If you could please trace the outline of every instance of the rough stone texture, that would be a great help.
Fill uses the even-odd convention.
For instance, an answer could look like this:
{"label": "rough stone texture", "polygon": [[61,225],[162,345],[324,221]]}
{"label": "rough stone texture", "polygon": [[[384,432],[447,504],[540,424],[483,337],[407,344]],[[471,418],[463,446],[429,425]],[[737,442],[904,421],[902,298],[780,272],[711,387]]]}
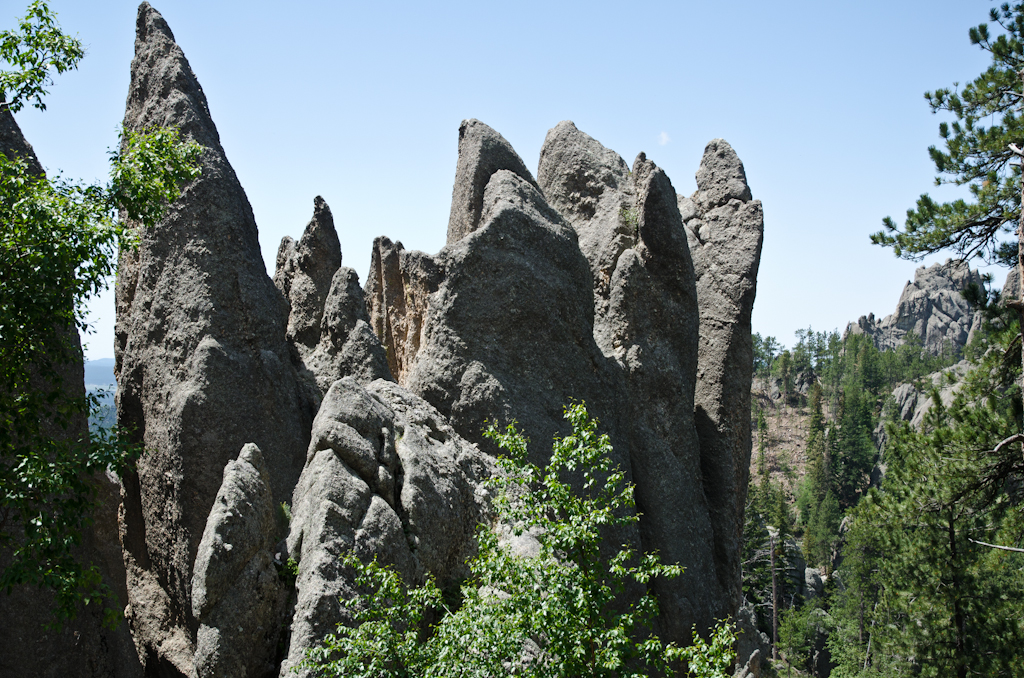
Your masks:
{"label": "rough stone texture", "polygon": [[973,310],[961,293],[966,286],[972,283],[979,285],[983,284],[977,270],[971,270],[965,262],[948,260],[944,263],[918,268],[913,282],[908,281],[902,293],[895,313],[877,321],[873,314],[863,316],[847,328],[848,333],[869,335],[880,350],[893,349],[903,344],[908,333],[912,332],[921,337],[925,350],[937,356],[945,349],[951,349],[958,354],[980,326],[982,317]]}
{"label": "rough stone texture", "polygon": [[342,253],[330,209],[321,196],[314,198],[314,213],[298,243],[286,236],[282,241],[278,252],[274,283],[288,301],[289,307],[287,338],[297,350],[299,357],[304,358],[315,349],[321,339],[321,324],[325,304],[336,271],[341,267]]}
{"label": "rough stone texture", "polygon": [[197,548],[221,481],[222,469],[248,441],[258,445],[267,463],[275,503],[289,498],[304,462],[312,404],[302,402],[286,339],[287,308],[264,269],[251,207],[224,153],[203,92],[162,16],[145,2],[140,6],[125,125],[131,131],[159,125],[179,127],[183,135],[202,145],[202,176],[188,185],[160,224],[140,231],[138,249],[123,252],[117,284],[116,367],[119,424],[133,428],[147,451],[125,483],[120,525],[128,582],[128,619],[147,675],[190,675],[198,623],[192,612],[191,579]]}
{"label": "rough stone texture", "polygon": [[423,339],[424,322],[430,303],[430,295],[437,291],[442,275],[434,258],[422,252],[405,250],[401,242],[393,243],[386,237],[377,237],[374,242],[369,276],[364,293],[369,306],[371,328],[386,348],[386,359],[391,373],[400,384],[405,382]]}
{"label": "rough stone texture", "polygon": [[470,119],[462,122],[459,129],[459,152],[447,236],[448,245],[456,242],[475,230],[481,223],[485,188],[491,176],[498,170],[509,170],[536,187],[536,183],[528,169],[509,143],[499,134],[491,128],[478,120]]}
{"label": "rough stone texture", "polygon": [[328,392],[315,420],[305,468],[295,490],[288,552],[299,561],[296,602],[287,657],[280,670],[285,677],[309,649],[340,622],[350,621],[338,599],[356,594],[351,577],[338,558],[352,552],[364,559],[376,556],[382,562],[395,565],[408,581],[417,581],[430,571],[443,588],[464,574],[464,561],[475,546],[475,527],[485,514],[486,497],[481,490],[481,480],[494,470],[489,459],[477,447],[460,438],[432,406],[392,382],[378,380],[362,388],[352,377],[337,381]]}
{"label": "rough stone texture", "polygon": [[[117,532],[117,507],[120,501],[119,483],[101,474],[91,479],[97,491],[98,505],[92,517],[94,522],[84,530],[82,546],[75,553],[82,563],[97,565],[105,583],[115,595],[114,599],[80,608],[77,618],[66,623],[59,632],[46,627],[54,621],[54,600],[52,594],[34,587],[22,586],[0,592],[0,627],[3,631],[4,649],[0,654],[0,675],[12,675],[69,678],[100,676],[125,677],[141,676],[142,672],[127,625],[123,622],[113,629],[103,627],[103,607],[119,608],[126,601],[125,575]],[[12,114],[0,110],[0,150],[7,158],[18,157],[25,161],[29,172],[38,175],[45,173],[31,145],[26,141]],[[80,358],[58,368],[63,388],[70,396],[85,396],[83,363]],[[87,437],[88,423],[83,415],[67,432],[52,430],[48,434],[73,439]],[[70,327],[67,335],[73,354],[81,356],[78,332]],[[0,569],[8,564],[10,555],[6,548],[0,548]]]}
{"label": "rough stone texture", "polygon": [[958,380],[972,367],[966,360],[926,376],[920,380],[926,384],[926,390],[920,391],[911,383],[900,384],[892,392],[894,402],[892,414],[894,419],[909,422],[915,429],[920,429],[926,414],[933,404],[930,391],[933,387],[938,389],[941,402],[947,407],[951,405],[960,385]]}
{"label": "rough stone texture", "polygon": [[679,212],[686,215],[686,233],[695,270],[700,322],[700,335],[695,403],[695,417],[699,439],[705,492],[708,498],[715,538],[716,567],[723,590],[729,593],[728,609],[736,609],[742,597],[740,558],[751,449],[750,410],[750,385],[753,375],[753,354],[751,320],[764,229],[761,202],[752,200],[742,163],[728,142],[717,138],[708,144],[696,175],[698,189],[691,198],[678,197]]}
{"label": "rough stone texture", "polygon": [[237,459],[228,462],[197,553],[192,582],[192,612],[200,626],[197,634],[195,668],[197,678],[243,678],[272,674],[275,670],[275,655],[282,624],[281,614],[287,600],[287,591],[277,572],[271,551],[277,534],[283,531],[277,522],[268,469],[259,448],[251,443],[243,447]]}
{"label": "rough stone texture", "polygon": [[320,340],[313,352],[304,359],[303,365],[314,377],[321,394],[325,394],[333,382],[350,375],[362,384],[378,379],[392,380],[384,348],[372,330],[363,291],[359,285],[358,275],[352,268],[342,267],[335,272],[324,306]]}
{"label": "rough stone texture", "polygon": [[[607,317],[612,274],[623,251],[633,246],[637,239],[635,193],[629,167],[620,156],[576,128],[572,121],[562,121],[548,132],[540,156],[538,180],[547,200],[577,231],[581,251],[590,263],[594,284],[596,318]],[[612,339],[602,332],[612,329],[598,321],[595,338],[605,354],[613,353]]]}

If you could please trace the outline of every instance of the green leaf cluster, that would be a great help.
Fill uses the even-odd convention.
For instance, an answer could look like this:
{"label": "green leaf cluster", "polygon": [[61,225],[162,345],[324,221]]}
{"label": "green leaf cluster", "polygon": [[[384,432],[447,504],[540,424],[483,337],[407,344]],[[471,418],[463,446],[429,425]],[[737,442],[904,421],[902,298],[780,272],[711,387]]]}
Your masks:
{"label": "green leaf cluster", "polygon": [[[549,464],[543,470],[527,461],[527,442],[512,424],[501,431],[493,426],[485,433],[509,455],[499,460],[503,472],[494,478],[496,522],[478,529],[478,555],[469,562],[470,578],[462,585],[459,606],[449,605],[431,578],[420,587],[406,588],[396,572],[375,562],[364,564],[351,555],[345,562],[357,572],[357,583],[370,593],[343,603],[354,613],[356,626],[342,627],[309,655],[305,666],[323,675],[381,677],[388,676],[642,676],[671,673],[676,666],[687,665],[691,676],[724,677],[732,667],[735,636],[727,624],[719,625],[705,641],[695,634],[692,646],[684,648],[662,642],[650,629],[658,613],[657,599],[643,587],[656,577],[669,578],[682,575],[681,566],[662,564],[656,554],[639,554],[626,545],[603,555],[609,535],[637,522],[632,487],[611,461],[608,436],[601,435],[581,402],[565,408],[572,434],[555,440]],[[535,535],[541,551],[533,558],[515,554],[502,544],[500,533]],[[441,611],[440,622],[426,625],[430,610]],[[572,486],[565,478],[581,478],[581,483]]]}
{"label": "green leaf cluster", "polygon": [[79,61],[84,57],[85,51],[80,41],[63,33],[56,21],[55,15],[43,0],[35,0],[29,6],[26,14],[19,22],[18,30],[7,30],[0,33],[0,59],[11,67],[0,72],[0,111],[18,112],[29,100],[36,109],[45,110],[46,106],[43,98],[48,92],[46,88],[52,83],[51,70],[59,74],[76,68]]}
{"label": "green leaf cluster", "polygon": [[[27,584],[49,589],[56,594],[58,619],[74,616],[79,600],[86,603],[108,596],[97,569],[81,562],[77,551],[97,497],[93,477],[106,471],[122,473],[141,451],[121,430],[96,428],[88,435],[87,419],[101,405],[97,395],[84,395],[75,367],[83,361],[77,331],[88,331],[84,316],[86,299],[104,289],[115,269],[119,247],[132,241],[134,231],[118,216],[121,209],[128,218],[148,225],[159,219],[185,182],[199,175],[199,145],[181,140],[175,130],[158,129],[145,133],[123,133],[120,151],[111,154],[112,180],[107,186],[72,182],[58,176],[51,179],[32,171],[25,159],[0,154],[0,546],[10,553],[0,574],[0,591]],[[31,98],[40,109],[50,69],[64,70],[81,58],[81,45],[63,35],[43,2],[34,2],[19,32],[0,33],[0,56],[17,70],[0,72],[0,85],[12,111]]]}
{"label": "green leaf cluster", "polygon": [[1021,194],[1021,168],[1009,144],[1024,144],[1024,122],[1019,111],[1022,93],[1021,71],[1024,66],[1024,4],[1005,4],[990,10],[990,20],[1003,31],[995,37],[985,22],[969,30],[970,42],[991,55],[991,64],[982,74],[961,89],[956,85],[924,94],[933,113],[952,114],[953,122],[942,121],[938,127],[945,149],[932,146],[928,150],[937,172],[936,185],[951,184],[968,187],[971,198],[939,203],[925,193],[918,199],[916,207],[909,210],[902,229],[888,216],[883,221],[884,229],[870,236],[873,243],[893,248],[896,256],[916,260],[930,253],[951,249],[964,259],[976,256],[1010,265],[1015,259],[1016,250],[1001,238],[1014,229],[1020,216]]}

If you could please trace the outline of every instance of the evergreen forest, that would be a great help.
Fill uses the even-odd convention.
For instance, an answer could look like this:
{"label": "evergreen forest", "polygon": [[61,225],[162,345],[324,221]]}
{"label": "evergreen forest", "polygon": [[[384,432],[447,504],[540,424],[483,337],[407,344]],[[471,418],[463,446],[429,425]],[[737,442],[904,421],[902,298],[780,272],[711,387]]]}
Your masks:
{"label": "evergreen forest", "polygon": [[[866,334],[798,331],[792,348],[783,348],[775,338],[755,335],[755,372],[752,423],[755,433],[744,537],[744,593],[761,631],[772,641],[773,666],[781,675],[852,676],[1024,676],[1024,474],[1020,448],[1004,442],[1007,431],[1021,431],[1019,315],[1000,299],[999,292],[970,288],[964,293],[984,318],[983,331],[958,355],[950,348],[932,356],[913,333],[896,350],[880,351]],[[919,425],[904,420],[896,395],[911,393],[930,405]]]}

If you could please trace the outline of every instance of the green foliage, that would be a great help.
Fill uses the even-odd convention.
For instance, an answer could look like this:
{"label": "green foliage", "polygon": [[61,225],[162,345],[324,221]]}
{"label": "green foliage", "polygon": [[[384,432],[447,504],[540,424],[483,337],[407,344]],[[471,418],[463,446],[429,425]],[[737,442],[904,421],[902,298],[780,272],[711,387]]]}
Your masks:
{"label": "green foliage", "polygon": [[[670,667],[687,661],[691,676],[725,677],[732,664],[734,635],[727,625],[716,627],[707,643],[696,636],[693,647],[683,648],[664,643],[649,631],[659,609],[652,593],[636,596],[636,584],[647,584],[655,577],[678,577],[683,571],[678,565],[663,565],[655,554],[639,554],[624,546],[609,557],[602,557],[602,545],[616,529],[636,523],[632,487],[611,463],[608,436],[597,434],[597,422],[589,418],[583,403],[565,408],[573,433],[555,441],[549,465],[543,470],[527,461],[526,441],[511,425],[502,431],[492,426],[485,434],[509,454],[498,461],[504,473],[493,479],[499,524],[478,529],[478,555],[469,562],[471,577],[462,585],[461,606],[452,610],[431,578],[420,587],[406,588],[396,572],[375,562],[365,564],[350,556],[346,562],[368,594],[345,602],[357,625],[342,627],[310,654],[304,666],[322,675],[351,676],[642,676],[667,673]],[[516,556],[499,543],[498,528],[537,535],[541,550],[537,557]],[[427,625],[432,609],[443,615],[435,625]],[[563,478],[582,477],[582,485],[573,488]]]}
{"label": "green foliage", "polygon": [[[75,333],[86,328],[84,313],[86,299],[104,289],[115,267],[119,245],[131,236],[117,216],[119,208],[147,223],[162,216],[166,202],[178,196],[178,183],[198,175],[198,145],[181,143],[174,131],[158,130],[151,133],[126,135],[121,153],[112,154],[113,182],[108,186],[82,184],[33,174],[23,159],[0,156],[0,360],[0,544],[11,556],[0,576],[0,590],[28,583],[47,588],[56,594],[58,619],[74,616],[76,604],[103,598],[107,593],[96,568],[83,565],[74,554],[96,498],[91,476],[110,469],[120,474],[141,451],[116,429],[94,428],[91,438],[85,433],[89,413],[101,405],[97,395],[75,396],[82,383],[64,383],[82,357]],[[82,56],[77,41],[63,39],[44,3],[33,3],[19,33],[0,33],[0,56],[20,70],[0,72],[0,82],[14,111],[29,97],[40,107],[50,67],[59,71]],[[137,162],[148,170],[163,167],[156,177],[138,171]]]}
{"label": "green foliage", "polygon": [[11,69],[0,71],[0,110],[18,111],[29,101],[40,110],[46,109],[43,97],[48,93],[46,88],[52,83],[51,69],[59,74],[75,68],[84,55],[84,49],[80,41],[64,34],[56,22],[56,17],[42,0],[36,0],[29,5],[26,16],[20,20],[18,30],[7,30],[0,33],[0,59],[10,65]]}
{"label": "green foliage", "polygon": [[970,41],[992,56],[991,64],[980,76],[962,88],[944,88],[924,94],[932,111],[953,114],[954,122],[940,122],[939,133],[945,147],[943,151],[933,146],[928,149],[937,171],[936,184],[967,185],[972,198],[939,203],[926,194],[918,199],[916,209],[909,209],[903,228],[886,216],[883,230],[871,236],[872,242],[892,248],[896,256],[912,259],[950,248],[963,258],[980,256],[990,261],[1001,260],[1008,266],[1014,259],[1015,251],[1000,239],[1015,228],[1020,213],[1021,191],[1020,166],[1009,146],[1012,142],[1020,146],[1024,137],[1024,122],[1017,110],[1022,92],[1019,73],[1024,65],[1024,5],[1004,3],[1000,8],[990,9],[990,18],[1003,32],[994,38],[986,23],[970,29]]}
{"label": "green foliage", "polygon": [[1022,675],[1024,639],[1024,555],[979,546],[979,541],[1020,546],[1024,531],[1024,513],[1022,509],[1024,466],[1019,450],[992,452],[1008,430],[1021,430],[1011,398],[990,398],[991,372],[984,364],[966,381],[949,409],[935,396],[922,432],[903,424],[889,427],[891,441],[886,451],[889,469],[881,490],[873,492],[856,507],[840,574],[848,586],[837,599],[844,612],[833,643],[842,662],[840,675],[883,675],[909,673],[925,676]]}

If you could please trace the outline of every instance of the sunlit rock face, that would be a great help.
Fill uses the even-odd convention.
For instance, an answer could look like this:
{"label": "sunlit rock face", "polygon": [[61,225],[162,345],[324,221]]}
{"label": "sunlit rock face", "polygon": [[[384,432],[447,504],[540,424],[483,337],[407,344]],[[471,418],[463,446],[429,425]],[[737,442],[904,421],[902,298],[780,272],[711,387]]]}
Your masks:
{"label": "sunlit rock face", "polygon": [[[750,452],[751,315],[763,230],[760,202],[752,199],[742,164],[726,141],[711,141],[698,168],[696,194],[681,198],[666,173],[642,153],[631,165],[566,120],[549,130],[535,178],[503,136],[477,119],[462,122],[447,243],[437,254],[410,251],[383,236],[374,241],[369,276],[362,289],[354,271],[343,266],[334,217],[320,197],[302,237],[281,242],[273,281],[266,275],[251,209],[220,145],[200,87],[162,17],[145,2],[141,8],[126,121],[130,129],[172,124],[203,146],[203,172],[159,225],[141,232],[139,249],[124,253],[117,289],[119,416],[150,450],[126,484],[120,519],[129,597],[128,618],[144,669],[152,675],[286,675],[347,613],[338,598],[354,595],[354,584],[338,558],[350,552],[391,562],[412,583],[431,573],[443,581],[457,581],[474,546],[474,530],[490,510],[483,482],[493,471],[494,446],[481,435],[486,422],[518,420],[535,462],[545,462],[552,437],[568,432],[562,407],[582,399],[613,441],[615,460],[635,484],[640,523],[611,537],[685,566],[683,578],[651,584],[661,603],[658,632],[680,642],[740,609],[740,540]],[[290,506],[291,525],[272,518],[285,501]],[[294,584],[288,578],[287,559],[299,562]]]}
{"label": "sunlit rock face", "polygon": [[[934,355],[947,354],[959,355],[981,325],[982,317],[969,303],[961,292],[970,285],[982,286],[982,280],[978,270],[969,268],[967,262],[949,260],[945,262],[918,268],[913,282],[907,282],[901,295],[895,312],[877,321],[872,313],[847,326],[847,333],[868,335],[880,350],[891,350],[903,345],[912,333],[922,341],[925,350]],[[1016,275],[1007,279],[1009,292],[1014,293],[1016,285]]]}

